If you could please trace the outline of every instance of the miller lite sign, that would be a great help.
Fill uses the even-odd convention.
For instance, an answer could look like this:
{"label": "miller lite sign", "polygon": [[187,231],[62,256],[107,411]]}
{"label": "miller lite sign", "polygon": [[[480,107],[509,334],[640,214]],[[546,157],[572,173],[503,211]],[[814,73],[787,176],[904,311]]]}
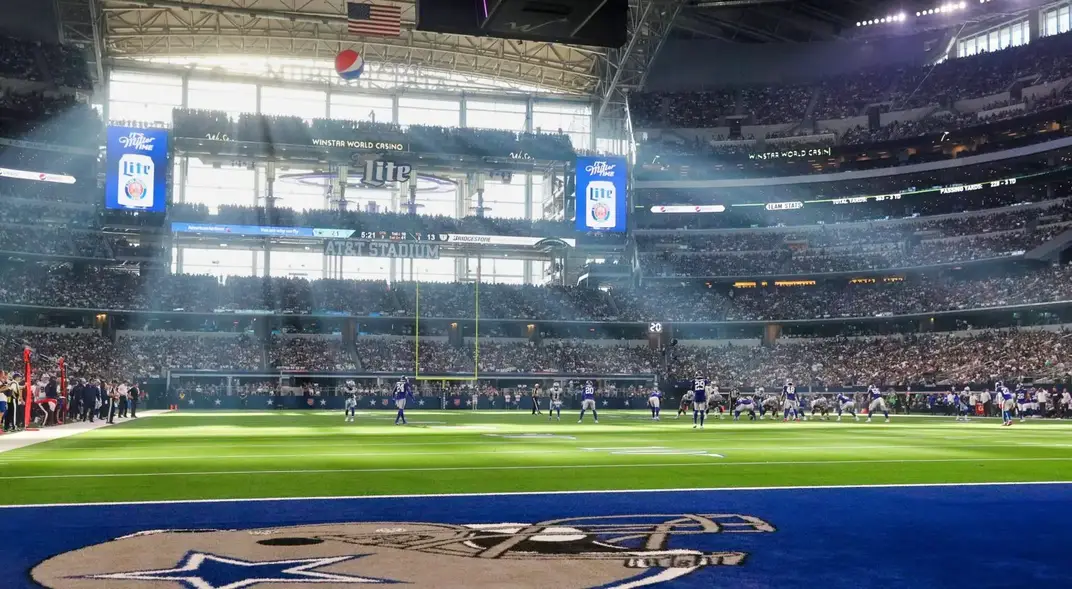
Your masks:
{"label": "miller lite sign", "polygon": [[578,231],[625,231],[627,165],[624,158],[590,157],[578,158],[577,165],[576,200],[577,206],[576,222]]}
{"label": "miller lite sign", "polygon": [[396,183],[408,181],[412,178],[412,166],[405,164],[397,164],[391,161],[373,160],[366,160],[364,163],[364,175],[362,182],[366,185],[376,187],[381,187],[389,183]]}

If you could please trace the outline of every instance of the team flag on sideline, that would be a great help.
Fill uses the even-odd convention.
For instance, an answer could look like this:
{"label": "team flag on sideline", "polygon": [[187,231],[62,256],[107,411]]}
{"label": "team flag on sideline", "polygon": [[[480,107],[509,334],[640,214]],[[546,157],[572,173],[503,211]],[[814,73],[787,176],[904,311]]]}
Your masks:
{"label": "team flag on sideline", "polygon": [[348,32],[353,35],[364,35],[390,37],[401,36],[401,8],[397,6],[351,2],[347,2],[347,20]]}

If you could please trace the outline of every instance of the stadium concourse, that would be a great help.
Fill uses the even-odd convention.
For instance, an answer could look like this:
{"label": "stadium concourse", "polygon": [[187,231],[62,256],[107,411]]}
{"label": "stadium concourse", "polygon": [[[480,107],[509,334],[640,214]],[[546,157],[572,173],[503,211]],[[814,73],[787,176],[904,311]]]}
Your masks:
{"label": "stadium concourse", "polygon": [[[113,20],[164,7],[106,6],[107,70],[95,79],[80,47],[0,36],[0,567],[0,587],[70,589],[266,589],[399,583],[436,588],[591,587],[1068,588],[1072,583],[1066,556],[1072,533],[1072,207],[1072,32],[1067,1],[988,20],[929,28],[912,58],[863,49],[883,36],[843,41],[876,59],[787,81],[742,80],[655,72],[644,88],[628,88],[628,109],[597,96],[555,96],[545,88],[476,77],[479,72],[406,78],[366,53],[367,78],[353,85],[318,78],[316,63],[254,79],[247,64],[134,54]],[[619,212],[625,232],[585,225],[584,163],[606,175],[635,155]],[[434,245],[430,259],[341,257],[325,254],[325,239]],[[128,211],[112,201],[116,169],[126,170],[120,197],[154,202]],[[119,146],[151,152],[166,144],[152,177],[140,153],[109,154]],[[379,159],[390,162],[394,177],[356,179]]]}

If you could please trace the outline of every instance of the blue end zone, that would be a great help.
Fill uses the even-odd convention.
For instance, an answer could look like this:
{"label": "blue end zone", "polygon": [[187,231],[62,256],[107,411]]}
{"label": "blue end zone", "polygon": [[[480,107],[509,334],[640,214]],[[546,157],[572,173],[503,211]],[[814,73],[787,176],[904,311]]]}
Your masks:
{"label": "blue end zone", "polygon": [[[686,588],[755,587],[847,589],[905,587],[1072,588],[1067,551],[1072,542],[1072,484],[1005,485],[498,495],[10,508],[0,510],[0,567],[7,573],[3,587],[154,588],[258,587],[287,581],[297,587],[350,587],[356,584],[406,583],[412,587],[641,587],[654,585]],[[179,529],[197,532],[146,534],[115,540],[142,531]],[[463,527],[472,524],[514,524]]]}

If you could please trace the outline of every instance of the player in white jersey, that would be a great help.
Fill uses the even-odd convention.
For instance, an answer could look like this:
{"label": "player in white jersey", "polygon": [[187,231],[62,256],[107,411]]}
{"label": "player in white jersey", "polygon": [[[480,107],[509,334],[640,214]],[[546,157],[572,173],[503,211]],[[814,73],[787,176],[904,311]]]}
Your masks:
{"label": "player in white jersey", "polygon": [[355,421],[356,414],[357,400],[356,393],[352,393],[346,397],[344,402],[345,410],[345,422],[351,422]]}
{"label": "player in white jersey", "polygon": [[550,421],[554,415],[561,422],[562,392],[559,382],[554,382],[549,392],[549,414],[548,418]]}
{"label": "player in white jersey", "polygon": [[705,389],[707,401],[707,408],[704,414],[709,414],[712,409],[717,409],[718,413],[718,419],[723,419],[723,405],[725,398],[721,393],[718,386],[714,384],[709,384]]}
{"label": "player in white jersey", "polygon": [[966,386],[959,394],[955,394],[954,397],[955,406],[957,410],[957,416],[956,421],[961,421],[966,422],[970,420],[969,417],[971,409],[970,400],[971,395],[970,388]]}
{"label": "player in white jersey", "polygon": [[767,394],[762,400],[760,407],[760,418],[761,420],[765,418],[765,413],[770,413],[771,419],[775,419],[780,405],[778,397],[773,394]]}
{"label": "player in white jersey", "polygon": [[882,412],[885,417],[885,421],[889,423],[889,414],[886,402],[882,393],[878,387],[874,385],[870,385],[867,392],[870,398],[870,402],[868,412],[867,422],[870,423],[875,412]]}
{"label": "player in white jersey", "polygon": [[582,407],[578,423],[583,422],[583,417],[586,411],[591,410],[592,412],[594,423],[598,423],[598,417],[596,409],[596,390],[593,381],[587,380],[584,386],[582,394]]}
{"label": "player in white jersey", "polygon": [[648,404],[652,414],[652,420],[657,421],[659,420],[661,407],[661,399],[662,393],[658,387],[653,387],[649,393]]}
{"label": "player in white jersey", "polygon": [[1062,418],[1068,418],[1072,413],[1072,392],[1066,389],[1061,395],[1060,399],[1058,416]]}
{"label": "player in white jersey", "polygon": [[811,409],[811,415],[814,420],[816,413],[819,413],[824,420],[829,420],[828,412],[829,414],[829,401],[824,395],[816,395],[811,401],[810,405]]}
{"label": "player in white jersey", "polygon": [[676,418],[680,418],[682,415],[686,415],[690,409],[694,398],[693,392],[691,389],[683,393]]}
{"label": "player in white jersey", "polygon": [[837,409],[838,416],[836,421],[841,421],[841,419],[843,412],[847,412],[853,417],[855,421],[859,421],[859,417],[856,415],[855,408],[855,400],[851,394],[842,393],[838,393],[836,397]]}

